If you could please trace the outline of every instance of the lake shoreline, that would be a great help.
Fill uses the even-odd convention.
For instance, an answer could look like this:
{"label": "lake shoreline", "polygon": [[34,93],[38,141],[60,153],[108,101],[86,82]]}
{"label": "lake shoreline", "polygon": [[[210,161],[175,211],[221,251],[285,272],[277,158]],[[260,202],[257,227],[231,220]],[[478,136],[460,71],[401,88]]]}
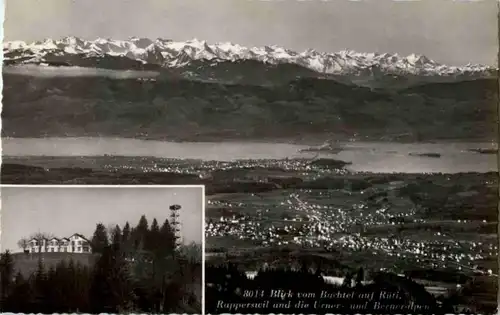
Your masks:
{"label": "lake shoreline", "polygon": [[[345,170],[355,172],[386,173],[440,173],[483,172],[497,171],[497,156],[493,154],[482,154],[473,150],[480,149],[492,150],[492,143],[469,143],[465,142],[447,143],[411,143],[407,144],[386,142],[341,142],[328,144],[326,150],[324,146],[255,142],[169,142],[114,138],[4,138],[2,142],[2,153],[3,157],[30,157],[34,159],[41,157],[63,157],[68,158],[99,157],[120,159],[120,163],[128,164],[127,159],[146,158],[162,160],[174,160],[216,162],[223,163],[236,163],[240,161],[279,161],[302,160],[303,162],[323,160],[333,168],[334,161],[344,162]],[[327,163],[329,159],[332,163]]]}

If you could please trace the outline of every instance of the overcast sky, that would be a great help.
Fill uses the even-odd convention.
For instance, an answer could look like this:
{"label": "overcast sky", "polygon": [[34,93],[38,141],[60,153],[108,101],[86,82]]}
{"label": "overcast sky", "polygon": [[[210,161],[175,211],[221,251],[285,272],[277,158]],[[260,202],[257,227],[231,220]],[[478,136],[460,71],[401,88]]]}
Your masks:
{"label": "overcast sky", "polygon": [[492,65],[497,61],[497,0],[468,1],[450,0],[426,0],[414,1],[368,0],[363,1],[335,0],[326,1],[316,0],[307,1],[289,0],[260,1],[238,0],[13,0],[6,0],[5,39],[34,41],[46,38],[59,38],[72,35],[90,39],[99,37],[121,39],[132,37],[166,38],[177,40],[196,38],[210,42],[229,41],[248,46],[277,45],[300,51],[310,48],[331,52],[348,49],[364,52],[395,52],[406,55],[413,53],[423,54],[439,62],[454,65],[477,63]]}
{"label": "overcast sky", "polygon": [[195,241],[201,244],[202,238],[202,211],[203,197],[201,188],[162,188],[153,186],[146,188],[111,188],[107,187],[93,188],[73,188],[69,186],[65,188],[44,187],[40,188],[18,187],[1,187],[1,246],[3,250],[19,251],[17,241],[36,232],[44,232],[51,233],[58,237],[67,237],[75,233],[79,233],[91,238],[97,223],[102,222],[106,227],[110,224],[117,224],[123,227],[127,220],[133,227],[137,224],[141,215],[145,214],[149,222],[156,218],[160,226],[171,215],[168,207],[172,204],[179,204],[183,208],[179,211],[181,224],[181,232],[185,242]]}

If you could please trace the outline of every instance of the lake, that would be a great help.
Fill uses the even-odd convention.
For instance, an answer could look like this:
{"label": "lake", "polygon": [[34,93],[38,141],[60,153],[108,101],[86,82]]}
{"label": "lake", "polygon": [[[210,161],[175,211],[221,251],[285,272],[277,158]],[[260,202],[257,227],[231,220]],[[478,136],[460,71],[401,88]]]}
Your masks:
{"label": "lake", "polygon": [[125,156],[146,156],[162,158],[185,159],[198,159],[208,161],[233,161],[251,159],[267,159],[272,160],[295,159],[331,158],[353,163],[346,169],[357,172],[370,172],[385,173],[389,172],[418,173],[438,172],[447,173],[472,172],[488,172],[497,170],[497,156],[493,154],[481,154],[469,150],[478,149],[490,149],[494,146],[490,143],[467,143],[463,142],[423,143],[355,142],[336,143],[332,151],[309,146],[283,143],[243,142],[168,142],[148,140],[115,138],[3,138],[2,143],[3,156],[100,156],[104,155]]}

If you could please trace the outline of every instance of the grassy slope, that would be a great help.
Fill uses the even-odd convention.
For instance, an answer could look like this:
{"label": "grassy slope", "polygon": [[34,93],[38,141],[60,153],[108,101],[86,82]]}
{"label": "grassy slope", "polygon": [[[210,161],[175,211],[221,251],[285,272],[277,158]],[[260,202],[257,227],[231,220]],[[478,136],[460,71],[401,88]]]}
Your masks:
{"label": "grassy slope", "polygon": [[69,253],[49,253],[35,254],[13,253],[14,265],[16,272],[20,271],[23,276],[28,277],[35,272],[37,268],[38,260],[41,258],[46,268],[47,269],[63,260],[69,261],[73,260],[75,264],[79,263],[86,266],[90,266],[94,263],[98,256],[97,254]]}

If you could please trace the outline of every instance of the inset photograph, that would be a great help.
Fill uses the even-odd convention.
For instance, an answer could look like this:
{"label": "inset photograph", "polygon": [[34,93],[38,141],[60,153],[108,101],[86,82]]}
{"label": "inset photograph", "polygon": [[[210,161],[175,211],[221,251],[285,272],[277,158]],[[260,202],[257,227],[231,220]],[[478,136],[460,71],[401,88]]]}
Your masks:
{"label": "inset photograph", "polygon": [[1,185],[1,251],[0,265],[1,283],[1,312],[24,313],[178,313],[202,314],[203,297],[203,250],[204,186],[29,186]]}

